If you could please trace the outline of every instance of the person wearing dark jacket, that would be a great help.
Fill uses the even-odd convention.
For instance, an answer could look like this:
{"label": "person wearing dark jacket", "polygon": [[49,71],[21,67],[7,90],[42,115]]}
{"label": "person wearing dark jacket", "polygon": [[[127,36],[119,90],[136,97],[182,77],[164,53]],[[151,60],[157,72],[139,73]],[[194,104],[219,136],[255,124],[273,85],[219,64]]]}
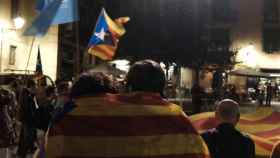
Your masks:
{"label": "person wearing dark jacket", "polygon": [[218,104],[215,116],[218,122],[218,126],[203,133],[202,132],[202,136],[206,143],[208,147],[210,152],[211,158],[255,158],[255,148],[253,140],[249,137],[245,135],[238,131],[235,127],[239,120],[240,115],[239,110],[238,103],[230,99],[224,99]]}
{"label": "person wearing dark jacket", "polygon": [[196,85],[195,83],[191,89],[192,99],[192,104],[194,107],[194,113],[199,113],[201,112],[201,108],[203,103],[202,100],[204,93],[203,88],[198,84],[200,83],[196,83]]}
{"label": "person wearing dark jacket", "polygon": [[36,83],[32,80],[27,80],[27,87],[22,89],[20,100],[21,109],[20,110],[20,120],[22,124],[21,129],[18,147],[17,153],[19,158],[25,158],[28,154],[32,154],[36,149],[36,142],[37,138],[36,127],[37,122],[36,117],[36,112],[38,108],[38,106],[35,94],[36,92]]}

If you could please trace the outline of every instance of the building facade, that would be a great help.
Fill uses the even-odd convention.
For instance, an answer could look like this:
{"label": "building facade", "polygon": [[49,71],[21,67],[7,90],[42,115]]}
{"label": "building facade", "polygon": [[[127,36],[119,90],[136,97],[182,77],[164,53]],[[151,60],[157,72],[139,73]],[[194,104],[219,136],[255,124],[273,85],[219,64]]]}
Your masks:
{"label": "building facade", "polygon": [[[262,68],[280,68],[280,40],[279,36],[280,30],[279,7],[279,0],[263,0],[259,1],[247,0],[245,1],[239,0],[237,1],[232,1],[233,5],[236,9],[238,13],[238,21],[232,26],[232,30],[231,37],[233,42],[233,46],[236,47],[241,48],[240,52],[242,57],[242,51],[244,48],[248,48],[249,44],[251,44],[255,47],[247,49],[247,51],[244,57],[244,63],[251,67]],[[250,61],[248,58],[248,61],[246,57],[250,57]]]}
{"label": "building facade", "polygon": [[[240,50],[237,56],[238,60],[242,61],[242,66],[246,66],[254,69],[257,71],[267,70],[273,72],[279,73],[280,67],[280,20],[279,14],[280,0],[261,0],[257,1],[251,0],[238,0],[236,1],[231,1],[231,5],[235,8],[238,14],[238,20],[232,25],[231,32],[232,47],[239,48]],[[238,83],[246,84],[247,83],[243,80],[247,79],[243,77],[235,78],[233,76],[232,80],[235,81],[244,81]]]}
{"label": "building facade", "polygon": [[257,1],[251,0],[200,0],[197,8],[201,14],[199,18],[204,27],[201,31],[202,38],[206,36],[209,41],[209,47],[213,46],[217,48],[230,47],[240,50],[237,58],[243,62],[243,65],[256,68],[280,68],[280,40],[279,36],[280,32],[280,21],[279,10],[280,4],[279,0],[261,0]]}
{"label": "building facade", "polygon": [[[279,13],[280,1],[278,0],[257,0],[259,1],[251,0],[201,0],[196,2],[196,8],[198,15],[196,16],[197,20],[200,24],[199,36],[199,40],[207,44],[208,46],[206,54],[209,56],[219,56],[219,52],[230,49],[239,51],[234,59],[239,63],[234,66],[234,70],[243,69],[249,69],[255,71],[255,78],[262,71],[267,73],[268,77],[274,76],[280,74],[280,18]],[[228,83],[234,84],[243,89],[247,87],[248,78],[245,73],[238,75],[229,75]],[[254,76],[253,71],[250,75]]]}
{"label": "building facade", "polygon": [[[0,61],[0,74],[15,73],[32,73],[36,70],[36,65],[38,50],[40,48],[41,57],[43,72],[46,75],[50,76],[52,79],[56,79],[57,67],[58,38],[58,26],[52,26],[47,34],[43,38],[26,37],[22,35],[23,31],[30,25],[38,13],[35,9],[36,0],[0,0]],[[13,20],[16,16],[20,16],[25,19],[25,23],[24,27],[20,29],[16,29]]]}

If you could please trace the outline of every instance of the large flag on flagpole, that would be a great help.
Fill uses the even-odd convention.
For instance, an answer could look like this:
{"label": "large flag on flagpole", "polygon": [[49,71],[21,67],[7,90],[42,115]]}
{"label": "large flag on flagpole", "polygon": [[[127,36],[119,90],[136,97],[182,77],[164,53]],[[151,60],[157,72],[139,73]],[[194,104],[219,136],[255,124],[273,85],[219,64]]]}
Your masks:
{"label": "large flag on flagpole", "polygon": [[[60,7],[59,7],[57,12],[52,22],[52,25],[61,24],[76,21],[79,19],[78,12],[78,0],[62,0]],[[40,12],[44,11],[49,5],[54,1],[56,0],[37,0],[36,9]]]}
{"label": "large flag on flagpole", "polygon": [[45,7],[49,5],[51,1],[52,2],[54,0],[37,0],[36,5],[36,10],[41,11],[44,9],[45,9]]}
{"label": "large flag on flagpole", "polygon": [[108,16],[104,8],[103,8],[100,14],[98,19],[93,33],[91,38],[90,39],[89,44],[89,48],[88,53],[96,56],[102,59],[103,60],[112,60],[115,54],[116,48],[117,50],[118,41],[121,36],[125,34],[125,29],[123,26],[123,24],[128,22],[129,21],[129,17],[121,17],[117,19],[114,21]]}
{"label": "large flag on flagpole", "polygon": [[40,37],[44,36],[47,32],[50,26],[53,25],[61,24],[71,22],[78,20],[78,0],[39,0],[37,3],[36,10],[37,8],[40,12],[40,13],[35,19],[29,27],[24,31],[23,35],[28,36],[40,36]]}

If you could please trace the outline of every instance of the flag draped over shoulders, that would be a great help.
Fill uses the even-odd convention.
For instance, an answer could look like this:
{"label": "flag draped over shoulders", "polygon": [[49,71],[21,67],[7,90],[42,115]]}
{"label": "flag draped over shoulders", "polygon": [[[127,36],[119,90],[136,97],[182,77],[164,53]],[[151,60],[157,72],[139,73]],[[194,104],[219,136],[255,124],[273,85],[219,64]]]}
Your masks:
{"label": "flag draped over shoulders", "polygon": [[134,93],[129,95],[114,95],[108,94],[101,97],[85,97],[77,100],[77,107],[70,113],[65,116],[50,132],[47,150],[48,158],[56,158],[60,157],[67,158],[100,158],[105,157],[140,158],[150,157],[161,158],[169,157],[188,158],[207,158],[209,155],[207,148],[198,133],[191,124],[187,116],[182,112],[181,108],[162,99],[159,95],[139,93]]}
{"label": "flag draped over shoulders", "polygon": [[[255,113],[243,114],[241,115],[239,123],[238,122],[237,127],[240,131],[249,135],[253,140],[255,144],[256,154],[256,158],[269,158],[272,151],[273,147],[280,139],[280,127],[279,123],[280,117],[280,113],[276,111],[273,111],[271,107],[267,108],[262,107],[257,109]],[[201,132],[216,127],[218,122],[215,117],[213,112],[207,112],[191,116],[190,118],[196,128]],[[280,155],[280,151],[279,149],[276,153]]]}

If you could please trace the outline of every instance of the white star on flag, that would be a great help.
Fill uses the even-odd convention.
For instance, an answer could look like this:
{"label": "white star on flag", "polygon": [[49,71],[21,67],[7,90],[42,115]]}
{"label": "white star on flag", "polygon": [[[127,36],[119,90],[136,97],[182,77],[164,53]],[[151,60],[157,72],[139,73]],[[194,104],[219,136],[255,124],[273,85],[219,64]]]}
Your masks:
{"label": "white star on flag", "polygon": [[103,41],[104,41],[106,33],[104,30],[104,28],[102,28],[99,33],[97,32],[96,31],[95,36]]}

